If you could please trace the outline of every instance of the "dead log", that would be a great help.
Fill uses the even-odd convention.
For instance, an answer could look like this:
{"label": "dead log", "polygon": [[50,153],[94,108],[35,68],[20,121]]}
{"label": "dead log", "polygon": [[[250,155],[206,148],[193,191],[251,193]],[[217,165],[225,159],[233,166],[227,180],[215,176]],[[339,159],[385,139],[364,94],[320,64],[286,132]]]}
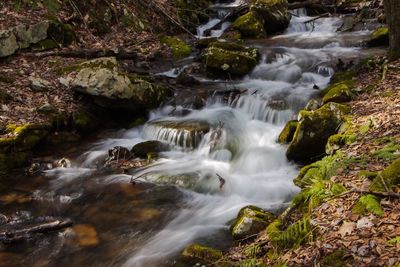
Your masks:
{"label": "dead log", "polygon": [[36,234],[43,234],[61,230],[68,227],[72,226],[73,222],[68,219],[64,220],[57,220],[43,223],[32,226],[27,226],[19,228],[20,229],[0,231],[0,242],[5,243],[10,243],[17,242],[29,239]]}
{"label": "dead log", "polygon": [[136,59],[138,56],[136,51],[131,51],[123,49],[114,50],[110,49],[81,49],[77,50],[65,50],[51,51],[35,53],[30,54],[26,54],[27,56],[42,57],[40,58],[54,56],[74,58],[80,58],[91,59],[103,57],[115,57],[118,59]]}

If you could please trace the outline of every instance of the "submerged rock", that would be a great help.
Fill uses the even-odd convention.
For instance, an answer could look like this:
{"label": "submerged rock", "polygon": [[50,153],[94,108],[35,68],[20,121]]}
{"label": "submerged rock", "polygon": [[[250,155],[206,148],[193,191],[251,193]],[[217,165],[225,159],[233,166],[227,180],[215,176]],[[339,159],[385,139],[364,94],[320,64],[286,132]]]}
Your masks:
{"label": "submerged rock", "polygon": [[71,73],[68,75],[69,85],[77,91],[90,96],[94,97],[95,103],[105,108],[112,109],[118,109],[136,111],[145,108],[151,109],[157,107],[163,101],[167,94],[167,89],[159,85],[147,81],[140,77],[125,74],[120,71],[116,60],[113,56],[109,58],[101,58],[85,62],[75,66],[76,73]]}
{"label": "submerged rock", "polygon": [[389,44],[389,29],[384,27],[385,28],[380,28],[374,31],[370,36],[368,41],[367,42],[367,46],[369,47],[388,46]]}
{"label": "submerged rock", "polygon": [[208,247],[197,244],[192,244],[184,249],[181,254],[181,256],[194,260],[198,260],[202,262],[203,263],[214,263],[220,259],[221,259],[223,255],[221,251]]}
{"label": "submerged rock", "polygon": [[250,37],[259,38],[265,36],[265,32],[263,19],[255,12],[248,12],[248,13],[240,17],[233,22],[232,27],[240,32],[242,37]]}
{"label": "submerged rock", "polygon": [[168,151],[170,148],[168,144],[159,141],[153,140],[150,141],[142,142],[135,145],[133,147],[131,150],[131,154],[132,153],[134,157],[145,158],[153,157],[158,155],[158,153]]}
{"label": "submerged rock", "polygon": [[236,43],[226,42],[215,42],[210,45],[205,51],[203,55],[203,60],[208,68],[217,70],[239,76],[242,76],[248,73],[256,66],[258,62],[259,56],[257,49],[246,47]]}
{"label": "submerged rock", "polygon": [[239,213],[236,220],[234,222],[231,227],[231,233],[234,239],[242,239],[249,236],[256,234],[264,230],[275,218],[275,217],[272,213],[265,211],[260,208],[253,206],[247,206],[242,208]]}
{"label": "submerged rock", "polygon": [[323,156],[325,152],[325,148],[328,138],[337,132],[341,123],[344,121],[344,116],[349,112],[349,107],[339,104],[331,102],[314,111],[301,111],[299,115],[300,116],[300,120],[293,138],[286,153],[289,160],[300,161],[308,161]]}
{"label": "submerged rock", "polygon": [[250,0],[250,10],[256,13],[261,16],[264,22],[264,26],[267,33],[273,33],[280,32],[286,29],[290,22],[291,16],[288,10],[288,4],[287,0]]}

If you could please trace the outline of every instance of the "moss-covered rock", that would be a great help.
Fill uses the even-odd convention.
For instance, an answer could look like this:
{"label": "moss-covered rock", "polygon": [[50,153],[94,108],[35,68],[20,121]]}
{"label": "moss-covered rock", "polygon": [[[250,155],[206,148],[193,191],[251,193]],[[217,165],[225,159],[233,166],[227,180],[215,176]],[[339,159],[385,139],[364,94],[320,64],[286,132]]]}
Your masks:
{"label": "moss-covered rock", "polygon": [[169,36],[162,36],[160,39],[161,42],[165,44],[171,49],[174,59],[178,59],[182,58],[187,57],[191,54],[192,50],[190,46],[180,39],[175,37]]}
{"label": "moss-covered rock", "polygon": [[31,152],[11,152],[13,153],[7,152],[9,153],[0,153],[0,175],[5,174],[15,169],[21,168],[27,165],[32,154]]}
{"label": "moss-covered rock", "polygon": [[366,215],[367,213],[371,213],[377,216],[383,216],[384,212],[381,206],[380,205],[380,199],[373,195],[364,195],[359,198],[359,199],[354,206],[352,210],[353,213],[360,215]]}
{"label": "moss-covered rock", "polygon": [[13,125],[8,125],[7,128],[5,137],[0,137],[0,152],[13,151],[29,151],[35,147],[48,133],[49,129],[49,125],[35,124],[27,124],[19,126]]}
{"label": "moss-covered rock", "polygon": [[7,30],[3,30],[1,31],[0,32],[0,58],[9,56],[19,49],[19,46],[16,38],[12,31]]}
{"label": "moss-covered rock", "polygon": [[265,30],[269,33],[273,33],[280,32],[284,30],[288,27],[290,20],[291,16],[288,10],[288,4],[287,0],[250,0],[250,10],[256,13],[263,18]]}
{"label": "moss-covered rock", "polygon": [[389,29],[384,27],[376,30],[371,34],[368,41],[367,40],[367,45],[368,47],[387,46],[389,45]]}
{"label": "moss-covered rock", "polygon": [[278,142],[281,144],[286,144],[291,142],[293,138],[298,125],[298,121],[294,120],[288,122],[287,123],[284,128],[280,134],[278,138]]}
{"label": "moss-covered rock", "polygon": [[321,107],[321,103],[318,100],[314,99],[310,99],[306,105],[304,109],[308,111],[312,111],[316,110]]}
{"label": "moss-covered rock", "polygon": [[264,230],[276,217],[271,213],[254,206],[247,206],[242,208],[239,213],[237,218],[231,226],[231,233],[234,239],[242,239],[249,236],[256,234]]}
{"label": "moss-covered rock", "polygon": [[203,263],[214,263],[220,259],[221,259],[223,255],[221,251],[208,247],[197,244],[192,244],[184,249],[181,254],[181,256],[200,261]]}
{"label": "moss-covered rock", "polygon": [[327,142],[325,149],[326,154],[331,155],[332,155],[339,149],[343,146],[347,144],[350,144],[355,142],[357,138],[355,134],[337,134],[330,136]]}
{"label": "moss-covered rock", "polygon": [[324,96],[323,97],[323,103],[325,104],[329,102],[343,103],[346,102],[351,101],[351,100],[354,95],[349,87],[346,83],[342,82],[340,83],[334,84],[328,87],[325,91],[326,92]]}
{"label": "moss-covered rock", "polygon": [[157,107],[167,96],[168,90],[162,86],[149,82],[140,77],[125,74],[119,70],[118,65],[115,58],[100,58],[79,64],[76,68],[76,71],[68,75],[68,80],[71,87],[75,90],[86,95],[92,96],[96,104],[108,109],[137,111],[147,107],[149,109]]}
{"label": "moss-covered rock", "polygon": [[400,185],[400,159],[397,159],[379,174],[373,181],[369,187],[371,191],[383,191],[383,192],[392,190],[396,187]]}
{"label": "moss-covered rock", "polygon": [[82,109],[80,109],[72,114],[72,120],[73,128],[79,133],[89,133],[96,129],[99,125],[100,123],[96,117],[87,111]]}
{"label": "moss-covered rock", "polygon": [[144,158],[148,158],[149,154],[154,157],[154,154],[157,154],[161,152],[168,151],[170,148],[168,144],[159,141],[153,140],[149,141],[147,141],[139,143],[133,146],[132,150],[131,148],[131,152],[135,157]]}
{"label": "moss-covered rock", "polygon": [[208,68],[213,69],[224,72],[239,76],[242,76],[248,73],[257,65],[259,58],[259,54],[257,49],[246,47],[236,43],[226,42],[216,42],[211,44],[204,52],[202,57],[204,62]]}
{"label": "moss-covered rock", "polygon": [[253,12],[249,12],[244,15],[238,18],[233,22],[232,27],[240,32],[242,37],[259,38],[265,36],[265,32],[263,20],[262,19],[257,13]]}
{"label": "moss-covered rock", "polygon": [[344,120],[344,116],[350,111],[348,107],[340,104],[329,102],[317,110],[313,111],[301,111],[299,115],[300,120],[292,141],[289,146],[286,154],[289,160],[300,161],[310,161],[324,155],[325,151],[325,147],[329,137],[337,132],[339,127]]}

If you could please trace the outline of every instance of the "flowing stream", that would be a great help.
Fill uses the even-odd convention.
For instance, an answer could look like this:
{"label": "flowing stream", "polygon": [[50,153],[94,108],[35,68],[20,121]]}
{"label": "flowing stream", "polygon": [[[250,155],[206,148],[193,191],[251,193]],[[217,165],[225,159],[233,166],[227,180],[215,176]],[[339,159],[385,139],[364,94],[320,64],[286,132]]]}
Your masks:
{"label": "flowing stream", "polygon": [[[247,89],[245,93],[227,100],[217,95],[209,98],[206,105],[200,109],[165,106],[153,111],[149,122],[142,126],[110,133],[106,138],[85,147],[86,152],[76,157],[71,168],[58,168],[47,172],[45,177],[37,178],[38,189],[34,193],[34,204],[19,204],[9,210],[19,209],[15,214],[15,219],[43,216],[62,216],[72,218],[76,224],[93,225],[97,232],[98,246],[83,248],[75,243],[69,230],[35,243],[3,249],[1,253],[11,255],[11,263],[29,266],[130,266],[135,267],[176,266],[175,257],[187,244],[197,242],[219,248],[226,248],[230,243],[229,224],[243,206],[251,204],[276,212],[282,210],[299,190],[292,182],[299,168],[285,158],[285,146],[277,144],[276,140],[285,123],[296,116],[297,111],[328,84],[339,58],[348,61],[355,60],[371,52],[360,48],[361,40],[365,39],[369,32],[336,33],[336,29],[342,24],[340,18],[321,18],[312,25],[304,24],[309,18],[304,10],[297,10],[287,31],[281,35],[267,39],[248,41],[248,45],[257,47],[263,56],[259,64],[248,76],[227,84],[202,77],[204,83],[223,90],[227,87]],[[162,158],[151,165],[129,174],[98,174],[95,167],[111,147],[120,146],[130,148],[137,143],[154,139],[169,143],[173,149],[162,153]],[[199,28],[198,34],[202,35],[216,21],[207,24]],[[185,116],[172,116],[174,110],[186,110]],[[145,182],[133,186],[129,183],[132,178]],[[221,10],[230,8],[221,4],[215,7],[224,14]],[[223,177],[225,183],[222,187],[218,177]],[[215,37],[221,33],[214,32]]]}

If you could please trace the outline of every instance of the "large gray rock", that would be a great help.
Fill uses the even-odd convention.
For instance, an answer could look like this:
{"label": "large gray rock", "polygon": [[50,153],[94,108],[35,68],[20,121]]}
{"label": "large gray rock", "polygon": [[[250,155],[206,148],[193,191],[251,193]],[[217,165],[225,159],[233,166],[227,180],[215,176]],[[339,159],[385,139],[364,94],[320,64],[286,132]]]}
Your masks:
{"label": "large gray rock", "polygon": [[19,25],[14,28],[13,31],[17,39],[19,46],[19,48],[23,49],[24,48],[28,48],[31,44],[35,44],[46,39],[47,38],[47,34],[49,27],[49,22],[47,21],[43,21],[32,25]]}
{"label": "large gray rock", "polygon": [[167,90],[163,87],[134,76],[123,73],[119,70],[117,62],[115,58],[111,57],[109,58],[100,58],[82,63],[76,66],[75,71],[69,74],[67,79],[71,87],[77,91],[94,97],[98,97],[96,103],[106,108],[136,110],[146,108],[155,108],[163,101],[167,94]]}
{"label": "large gray rock", "polygon": [[17,40],[13,32],[8,30],[9,31],[0,31],[0,58],[2,57],[6,57],[11,55],[17,51],[19,47]]}

